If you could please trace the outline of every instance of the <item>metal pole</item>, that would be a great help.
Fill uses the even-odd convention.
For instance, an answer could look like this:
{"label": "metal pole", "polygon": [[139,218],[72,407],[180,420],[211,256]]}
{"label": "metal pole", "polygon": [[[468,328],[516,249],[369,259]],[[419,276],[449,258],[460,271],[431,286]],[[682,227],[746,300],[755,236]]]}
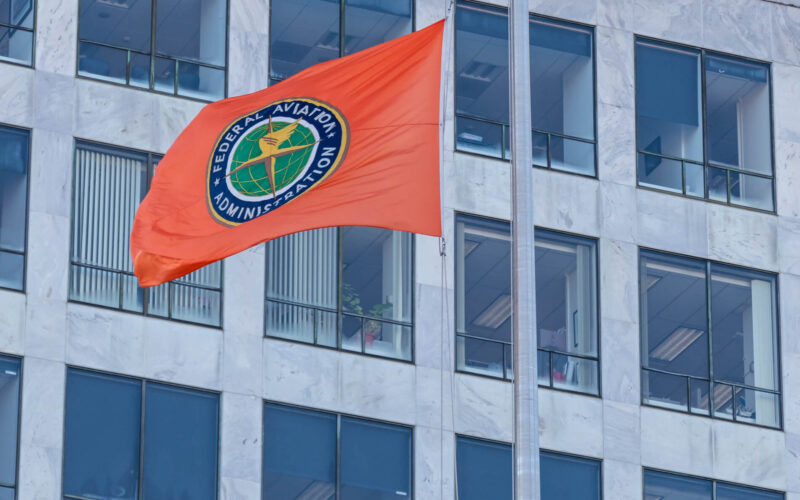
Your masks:
{"label": "metal pole", "polygon": [[535,267],[532,144],[529,41],[529,19],[528,0],[510,0],[509,17],[509,69],[511,126],[512,178],[512,267],[514,382],[514,500],[540,500],[539,464],[536,309],[535,304]]}

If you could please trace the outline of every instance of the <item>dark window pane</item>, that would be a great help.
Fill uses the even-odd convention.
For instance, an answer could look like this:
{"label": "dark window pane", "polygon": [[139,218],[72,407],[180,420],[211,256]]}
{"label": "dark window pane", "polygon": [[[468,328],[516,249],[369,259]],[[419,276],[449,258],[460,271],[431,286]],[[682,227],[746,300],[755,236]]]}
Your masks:
{"label": "dark window pane", "polygon": [[146,385],[143,488],[143,497],[169,500],[198,499],[216,499],[217,486],[218,410],[219,397],[215,394],[152,383]]}
{"label": "dark window pane", "polygon": [[457,499],[462,500],[512,500],[512,453],[511,446],[461,437],[457,437]]}
{"label": "dark window pane", "polygon": [[713,413],[715,417],[727,419],[733,419],[734,408],[738,391],[732,386],[720,383],[715,383],[713,393]]}
{"label": "dark window pane", "polygon": [[82,41],[79,45],[79,61],[78,74],[84,76],[89,76],[111,82],[123,84],[126,84],[127,53],[125,50],[96,45]]}
{"label": "dark window pane", "polygon": [[638,179],[639,185],[661,189],[679,193],[683,193],[682,169],[682,165],[681,161],[674,160],[648,154],[638,153]]}
{"label": "dark window pane", "polygon": [[716,490],[716,500],[784,500],[783,494],[739,486],[737,486],[721,483],[717,483]]}
{"label": "dark window pane", "polygon": [[336,436],[337,431],[336,416],[330,414],[299,409],[272,404],[266,404],[264,408],[264,487],[263,496],[264,500],[283,500],[302,499],[308,496],[322,500],[333,500],[335,496],[336,472]]}
{"label": "dark window pane", "polygon": [[711,481],[704,480],[666,473],[644,470],[645,498],[661,498],[665,500],[712,500],[712,485]]}
{"label": "dark window pane", "polygon": [[776,390],[778,386],[778,358],[774,288],[774,276],[762,273],[716,264],[711,265],[711,302],[714,367],[714,377],[718,380],[767,389]]}
{"label": "dark window pane", "polygon": [[547,19],[533,18],[530,24],[531,49],[530,47],[532,123],[534,129],[588,139],[594,139],[594,106],[593,47],[593,33],[591,29]]}
{"label": "dark window pane", "polygon": [[[680,411],[688,411],[688,406],[687,399],[689,395],[689,381],[688,377],[657,372],[646,370],[642,370],[642,384],[643,402],[649,405]],[[708,403],[699,402],[701,406]]]}
{"label": "dark window pane", "polygon": [[685,173],[685,191],[687,195],[698,197],[705,197],[704,167],[701,165],[687,162],[684,163]]}
{"label": "dark window pane", "polygon": [[341,345],[342,349],[358,352],[363,352],[362,341],[362,335],[364,318],[347,315],[344,315],[342,319]]}
{"label": "dark window pane", "polygon": [[[19,359],[4,356],[0,356],[0,484],[14,485],[16,478],[16,463],[18,440],[19,395],[21,371],[21,363]],[[0,499],[4,496],[0,490]]]}
{"label": "dark window pane", "polygon": [[556,136],[551,136],[550,140],[551,168],[558,170],[585,175],[594,175],[595,171],[595,148],[594,143],[591,143],[569,139]]}
{"label": "dark window pane", "polygon": [[282,80],[289,77],[310,66],[337,58],[340,54],[340,6],[338,1],[320,0],[273,0],[271,4],[270,27],[270,76],[275,79]]}
{"label": "dark window pane", "polygon": [[544,452],[541,455],[541,494],[542,500],[600,500],[601,495],[600,486],[600,462],[596,461],[563,455]]}
{"label": "dark window pane", "polygon": [[697,161],[703,161],[703,149],[700,77],[700,51],[670,45],[640,40],[636,42],[637,148],[643,151]]}
{"label": "dark window pane", "polygon": [[540,350],[537,357],[538,383],[540,385],[550,386],[550,361],[551,353],[547,351],[542,351]]}
{"label": "dark window pane", "polygon": [[532,139],[532,161],[535,166],[548,167],[548,136],[545,134],[533,132]]}
{"label": "dark window pane", "polygon": [[0,24],[5,24],[15,26],[19,26],[27,28],[33,28],[34,4],[34,0],[0,0]]}
{"label": "dark window pane", "polygon": [[156,54],[182,59],[187,59],[219,66],[225,66],[226,38],[226,15],[227,5],[225,0],[158,0],[156,18]]}
{"label": "dark window pane", "polygon": [[24,255],[7,252],[0,250],[0,287],[18,290],[22,290],[24,277],[25,263],[25,259]]}
{"label": "dark window pane", "polygon": [[411,321],[411,234],[377,228],[359,227],[345,227],[341,229],[342,263],[342,306],[344,311],[352,314],[407,322]]}
{"label": "dark window pane", "polygon": [[728,202],[727,193],[727,183],[728,171],[724,169],[709,167],[707,169],[708,194],[708,198],[712,200],[724,202]]}
{"label": "dark window pane", "polygon": [[504,344],[499,342],[467,337],[456,336],[457,369],[474,373],[479,374],[502,378],[504,375],[503,371],[504,361]]}
{"label": "dark window pane", "polygon": [[14,500],[15,496],[15,492],[13,488],[0,487],[0,500]]}
{"label": "dark window pane", "polygon": [[178,83],[178,94],[184,96],[207,100],[214,100],[223,99],[225,92],[225,70],[207,67],[185,62],[179,62]]}
{"label": "dark window pane", "polygon": [[539,347],[566,353],[573,353],[597,357],[597,277],[595,247],[595,242],[588,239],[564,235],[547,231],[537,230],[535,240],[537,302],[536,306],[539,337]]}
{"label": "dark window pane", "polygon": [[[649,252],[642,252],[640,282],[642,318],[642,345],[644,366],[708,379],[708,338],[706,334],[707,312],[705,262]],[[681,401],[685,404],[685,387]]]}
{"label": "dark window pane", "polygon": [[387,500],[411,497],[411,430],[407,428],[347,417],[341,417],[341,498],[349,500]]}
{"label": "dark window pane", "polygon": [[130,58],[130,68],[129,83],[130,85],[142,88],[150,88],[150,72],[151,56],[137,53],[131,53]]}
{"label": "dark window pane", "polygon": [[499,158],[503,158],[503,126],[498,124],[475,120],[457,115],[456,120],[457,133],[456,146],[457,150],[465,152],[489,156]]}
{"label": "dark window pane", "polygon": [[14,128],[0,126],[0,176],[2,180],[0,184],[0,249],[11,250],[21,252],[25,252],[25,238],[27,199],[27,178],[29,149],[29,132]]}
{"label": "dark window pane", "polygon": [[175,85],[176,85],[175,78],[175,60],[156,57],[154,65],[154,88],[158,91],[173,94],[176,92]]}
{"label": "dark window pane", "polygon": [[118,0],[113,2],[97,0],[80,0],[79,38],[82,40],[102,43],[149,53],[150,49],[150,43],[152,2],[144,0]]}
{"label": "dark window pane", "polygon": [[139,450],[141,383],[135,380],[72,369],[68,369],[67,379],[65,421],[64,476],[64,493],[87,498],[108,498],[132,500],[137,499],[137,487],[139,476]]}
{"label": "dark window pane", "polygon": [[463,2],[459,2],[456,11],[456,31],[455,38],[456,66],[455,71],[456,113],[463,114],[503,123],[509,123],[508,37],[508,23],[505,11],[497,8]]}
{"label": "dark window pane", "polygon": [[771,175],[772,171],[769,80],[769,68],[767,64],[753,62],[726,56],[706,54],[705,60],[706,114],[708,133],[707,141],[709,161],[726,166]]}
{"label": "dark window pane", "polygon": [[412,11],[411,0],[345,0],[345,55],[353,53],[410,33],[412,25],[411,13]]}
{"label": "dark window pane", "polygon": [[0,25],[0,60],[8,60],[16,62],[20,62],[28,65],[32,64],[33,36],[33,32],[27,30],[7,27]]}
{"label": "dark window pane", "polygon": [[731,203],[770,211],[774,210],[773,197],[772,179],[764,178],[731,171],[730,173],[731,193]]}

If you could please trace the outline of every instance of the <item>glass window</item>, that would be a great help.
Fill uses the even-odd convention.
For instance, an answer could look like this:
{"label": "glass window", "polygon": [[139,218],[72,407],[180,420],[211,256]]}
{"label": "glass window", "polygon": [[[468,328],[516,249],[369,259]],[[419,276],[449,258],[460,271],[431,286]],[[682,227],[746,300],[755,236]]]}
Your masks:
{"label": "glass window", "polygon": [[335,499],[367,499],[386,500],[413,497],[411,477],[412,463],[412,432],[410,428],[321,412],[265,403],[264,418],[264,451],[263,500],[286,500],[306,498]]}
{"label": "glass window", "polygon": [[122,377],[69,368],[67,376],[64,459],[64,494],[74,497],[136,500],[153,497],[174,500],[187,498],[215,499],[217,492],[218,395],[196,390],[183,389]]}
{"label": "glass window", "polygon": [[[28,176],[30,133],[26,130],[4,126],[0,126],[0,174],[3,180],[0,184],[0,288],[22,290],[24,285],[27,212]],[[2,40],[2,31],[0,31],[0,40]],[[2,0],[0,0],[0,8],[2,8]]]}
{"label": "glass window", "polygon": [[225,87],[227,4],[225,0],[114,0],[80,0],[78,75],[204,100],[216,100],[225,97]]}
{"label": "glass window", "polygon": [[780,500],[784,498],[783,494],[708,480],[675,474],[648,470],[644,470],[645,494],[646,499],[681,500]]}
{"label": "glass window", "polygon": [[[598,340],[596,244],[594,240],[537,229],[535,234],[537,305],[537,321],[539,345],[539,383],[546,386],[599,395],[599,357]],[[511,243],[508,223],[457,214],[456,223],[456,358],[458,370],[508,379],[512,378],[511,363]]]}
{"label": "glass window", "polygon": [[33,65],[33,50],[34,0],[0,0],[0,61],[9,61],[29,65]]}
{"label": "glass window", "polygon": [[[534,146],[533,165],[591,176],[595,175],[594,58],[594,29],[531,15],[530,26],[530,42],[533,140]],[[461,151],[508,159],[510,154],[508,56],[508,31],[506,10],[459,0],[456,12],[456,148]]]}
{"label": "glass window", "polygon": [[512,500],[513,466],[512,450],[510,445],[457,436],[457,499],[462,500],[484,500],[490,498],[500,500]]}
{"label": "glass window", "polygon": [[13,500],[17,473],[18,433],[20,397],[21,359],[0,355],[0,499],[8,498]]}
{"label": "glass window", "polygon": [[639,185],[769,211],[773,210],[773,174],[770,105],[770,70],[767,64],[639,38],[636,42],[636,82],[638,173]]}
{"label": "glass window", "polygon": [[650,405],[772,427],[780,427],[780,393],[778,373],[775,279],[772,275],[699,260],[643,251],[641,255],[640,284],[643,371],[642,376],[643,401]]}
{"label": "glass window", "polygon": [[413,0],[274,0],[270,4],[271,9],[270,38],[270,85],[279,82],[315,64],[327,61],[362,50],[409,33],[413,30]]}
{"label": "glass window", "polygon": [[266,334],[270,336],[397,359],[410,360],[412,356],[412,246],[412,234],[367,227],[343,227],[322,229],[294,234],[267,243]]}
{"label": "glass window", "polygon": [[541,460],[540,468],[542,500],[598,500],[602,498],[601,487],[601,465],[599,461],[587,459],[560,454],[543,452],[540,456]]}
{"label": "glass window", "polygon": [[214,263],[169,283],[146,289],[140,288],[134,275],[130,253],[130,234],[136,210],[149,188],[149,182],[160,156],[79,141],[76,147],[73,186],[73,211],[70,285],[69,296],[70,300],[162,317],[219,327],[222,295],[221,286],[221,262]]}

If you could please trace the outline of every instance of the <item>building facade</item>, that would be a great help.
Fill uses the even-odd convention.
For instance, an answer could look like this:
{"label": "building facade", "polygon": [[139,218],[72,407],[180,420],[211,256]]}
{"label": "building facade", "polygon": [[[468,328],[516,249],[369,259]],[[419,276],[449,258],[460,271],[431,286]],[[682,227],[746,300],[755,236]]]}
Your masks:
{"label": "building facade", "polygon": [[[510,198],[506,7],[504,1],[224,0],[0,0],[0,451],[0,499],[176,498],[269,499],[509,498],[511,488],[512,390],[509,236]],[[540,407],[543,497],[618,500],[800,499],[800,221],[800,4],[791,0],[535,0],[530,3]],[[444,17],[450,5],[453,15],[444,50],[443,239],[365,228],[334,228],[295,235],[252,248],[174,282],[144,291],[136,287],[127,253],[131,219],[169,145],[207,102],[259,90],[307,67],[425,27]]]}

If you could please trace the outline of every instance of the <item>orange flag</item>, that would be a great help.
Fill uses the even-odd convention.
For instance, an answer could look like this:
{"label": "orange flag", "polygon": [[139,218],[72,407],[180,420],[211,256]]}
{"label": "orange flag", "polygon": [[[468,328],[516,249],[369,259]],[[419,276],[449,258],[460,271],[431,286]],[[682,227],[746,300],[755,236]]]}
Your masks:
{"label": "orange flag", "polygon": [[131,236],[131,254],[140,286],[154,286],[176,278],[262,242],[288,234],[323,227],[351,225],[377,227],[439,236],[441,232],[439,180],[439,106],[443,20],[425,29],[343,58],[316,65],[268,89],[208,104],[177,138],[157,167],[150,190],[137,211]]}

